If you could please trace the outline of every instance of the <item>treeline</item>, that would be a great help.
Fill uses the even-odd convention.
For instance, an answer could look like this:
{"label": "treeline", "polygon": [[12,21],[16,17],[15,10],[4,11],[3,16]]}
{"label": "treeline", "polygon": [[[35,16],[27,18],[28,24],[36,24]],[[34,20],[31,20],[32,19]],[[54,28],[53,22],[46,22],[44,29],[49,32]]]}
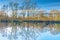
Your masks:
{"label": "treeline", "polygon": [[[33,11],[28,10],[28,11],[19,11],[21,12],[16,14],[15,11],[12,11],[12,14],[10,16],[6,14],[9,14],[4,12],[5,11],[0,11],[0,20],[6,20],[4,19],[11,20],[50,20],[59,21],[60,19],[60,11],[58,10],[52,10],[48,13],[44,11],[40,10],[39,12],[37,9],[37,12],[32,10]],[[30,15],[27,15],[28,13]],[[25,13],[27,12],[27,14]],[[32,12],[33,12],[33,13],[32,14]],[[19,14],[19,15],[18,16],[18,14]]]}

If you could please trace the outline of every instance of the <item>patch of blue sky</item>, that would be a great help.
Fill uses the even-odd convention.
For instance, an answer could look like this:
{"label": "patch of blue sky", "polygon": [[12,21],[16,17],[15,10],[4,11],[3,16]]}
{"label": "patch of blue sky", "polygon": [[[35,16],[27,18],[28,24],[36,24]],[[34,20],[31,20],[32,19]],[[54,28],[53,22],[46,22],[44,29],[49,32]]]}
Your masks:
{"label": "patch of blue sky", "polygon": [[[52,9],[58,9],[59,11],[60,7],[60,0],[31,0],[31,3],[36,2],[36,8],[39,9],[51,10]],[[11,0],[0,0],[0,4],[7,4],[11,1],[13,1]],[[22,4],[23,0],[17,0],[19,4],[21,6],[23,3]],[[16,1],[16,0],[12,0],[14,1]]]}

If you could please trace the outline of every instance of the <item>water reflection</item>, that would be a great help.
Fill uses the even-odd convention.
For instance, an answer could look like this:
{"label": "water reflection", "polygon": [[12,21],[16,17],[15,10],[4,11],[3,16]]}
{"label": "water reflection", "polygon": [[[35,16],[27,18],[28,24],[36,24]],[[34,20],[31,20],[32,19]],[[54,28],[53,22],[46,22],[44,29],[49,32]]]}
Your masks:
{"label": "water reflection", "polygon": [[[55,36],[57,38],[56,39],[60,40],[58,37],[60,37],[60,30],[60,24],[56,24],[55,22],[55,24],[51,24],[50,22],[50,24],[40,23],[32,23],[24,22],[19,24],[17,23],[0,23],[0,39],[2,40],[6,39],[7,40],[49,40],[49,36],[51,40],[55,40]],[[55,35],[59,35],[59,36],[57,36]],[[47,39],[45,38],[48,37]],[[54,38],[53,36],[54,34]]]}

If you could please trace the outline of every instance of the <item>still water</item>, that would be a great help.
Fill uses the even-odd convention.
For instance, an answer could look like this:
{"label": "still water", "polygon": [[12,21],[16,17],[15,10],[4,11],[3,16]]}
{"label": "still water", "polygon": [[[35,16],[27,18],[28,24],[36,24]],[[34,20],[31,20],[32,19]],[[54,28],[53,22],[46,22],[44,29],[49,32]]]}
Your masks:
{"label": "still water", "polygon": [[56,24],[55,22],[55,24],[51,24],[51,23],[47,25],[44,23],[28,23],[24,22],[26,23],[15,24],[17,23],[0,23],[0,40],[60,40],[60,24]]}

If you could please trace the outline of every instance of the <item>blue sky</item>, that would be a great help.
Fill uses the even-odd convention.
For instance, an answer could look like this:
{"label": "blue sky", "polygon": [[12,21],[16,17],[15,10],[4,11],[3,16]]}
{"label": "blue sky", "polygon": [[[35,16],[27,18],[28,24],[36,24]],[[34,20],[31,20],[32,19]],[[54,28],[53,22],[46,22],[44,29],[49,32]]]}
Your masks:
{"label": "blue sky", "polygon": [[[37,5],[37,9],[51,10],[54,9],[60,10],[60,0],[32,0],[33,3],[35,1]],[[3,4],[7,4],[12,0],[0,0],[0,5]],[[18,0],[20,2],[23,0]]]}

